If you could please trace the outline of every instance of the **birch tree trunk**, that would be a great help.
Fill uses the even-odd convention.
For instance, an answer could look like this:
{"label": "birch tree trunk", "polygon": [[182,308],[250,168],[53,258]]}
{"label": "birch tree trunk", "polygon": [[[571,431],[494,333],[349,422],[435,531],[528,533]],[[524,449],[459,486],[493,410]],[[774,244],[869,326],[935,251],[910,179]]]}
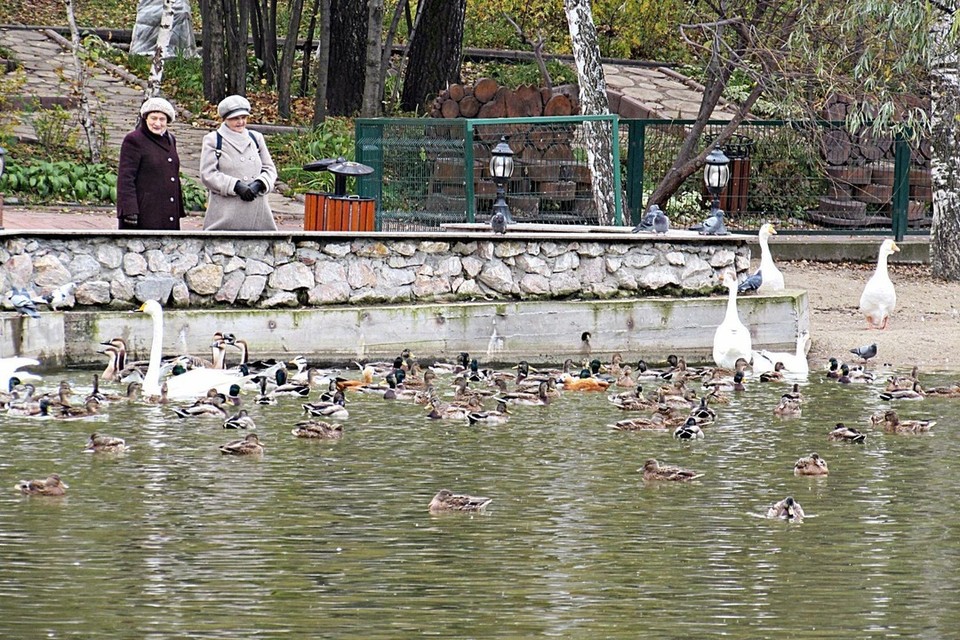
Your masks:
{"label": "birch tree trunk", "polygon": [[930,244],[932,272],[935,276],[950,280],[960,280],[960,164],[957,159],[960,154],[960,128],[957,124],[960,113],[960,60],[951,23],[956,20],[960,3],[951,2],[952,13],[939,13],[931,29],[931,70],[932,106],[931,121],[933,208]]}
{"label": "birch tree trunk", "polygon": [[164,68],[164,61],[167,54],[171,40],[174,14],[173,9],[173,0],[164,0],[162,10],[160,23],[149,77],[145,93],[146,98],[158,96],[160,92]]}
{"label": "birch tree trunk", "polygon": [[382,111],[382,96],[380,88],[382,49],[381,45],[384,10],[384,0],[369,0],[368,24],[363,96],[360,114],[364,117],[378,117]]}
{"label": "birch tree trunk", "polygon": [[99,163],[101,159],[101,142],[93,115],[91,111],[87,91],[87,71],[86,62],[81,59],[80,54],[81,48],[78,29],[75,18],[74,8],[72,0],[65,0],[68,24],[71,32],[71,51],[76,74],[72,88],[78,100],[79,106],[79,115],[80,123],[86,135],[91,163]]}
{"label": "birch tree trunk", "polygon": [[[609,105],[606,94],[606,83],[600,59],[600,50],[589,0],[564,0],[564,4],[578,77],[581,112],[585,115],[600,115],[609,114]],[[586,122],[584,126],[588,163],[591,172],[593,195],[599,225],[613,225],[615,215],[615,188],[612,145],[612,124],[608,122]]]}

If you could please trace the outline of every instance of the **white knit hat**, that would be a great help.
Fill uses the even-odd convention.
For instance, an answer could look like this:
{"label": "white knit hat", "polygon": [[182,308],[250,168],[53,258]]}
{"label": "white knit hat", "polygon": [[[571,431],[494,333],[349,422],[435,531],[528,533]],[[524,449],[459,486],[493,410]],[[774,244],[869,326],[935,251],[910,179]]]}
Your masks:
{"label": "white knit hat", "polygon": [[151,97],[144,102],[139,110],[142,117],[146,117],[150,112],[159,112],[167,115],[168,123],[172,123],[175,119],[175,110],[171,103],[164,98],[156,97]]}
{"label": "white knit hat", "polygon": [[222,119],[227,119],[233,117],[244,115],[250,116],[251,105],[245,97],[238,95],[231,95],[223,99],[218,105],[218,112]]}

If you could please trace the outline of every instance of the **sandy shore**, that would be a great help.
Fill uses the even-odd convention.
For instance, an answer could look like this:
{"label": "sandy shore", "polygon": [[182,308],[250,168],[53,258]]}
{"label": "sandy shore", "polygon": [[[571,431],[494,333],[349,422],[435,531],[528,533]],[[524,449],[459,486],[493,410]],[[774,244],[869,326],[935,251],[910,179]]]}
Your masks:
{"label": "sandy shore", "polygon": [[812,345],[808,357],[811,370],[824,366],[831,355],[846,361],[856,361],[856,357],[848,352],[851,348],[876,342],[878,347],[877,363],[888,363],[898,368],[918,365],[921,369],[930,371],[960,368],[960,283],[943,281],[931,277],[929,266],[890,265],[890,276],[895,285],[898,299],[897,307],[885,330],[870,330],[858,310],[860,296],[864,286],[875,269],[875,265],[802,262],[785,262],[777,265],[785,275],[787,287],[807,289],[809,298]]}

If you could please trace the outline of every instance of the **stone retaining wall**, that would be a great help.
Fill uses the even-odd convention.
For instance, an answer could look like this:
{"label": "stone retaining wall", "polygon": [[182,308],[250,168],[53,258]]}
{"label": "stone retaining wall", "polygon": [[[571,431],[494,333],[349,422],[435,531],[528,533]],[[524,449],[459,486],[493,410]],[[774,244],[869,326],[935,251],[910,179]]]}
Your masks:
{"label": "stone retaining wall", "polygon": [[750,252],[746,237],[704,238],[683,231],[660,238],[619,233],[517,234],[494,238],[488,233],[374,234],[220,234],[181,232],[176,234],[108,232],[110,233],[61,232],[0,233],[0,291],[22,286],[42,295],[69,283],[75,283],[62,308],[132,308],[150,298],[172,307],[240,306],[258,308],[424,302],[577,298],[606,299],[652,294],[703,295],[718,286],[723,271],[732,268],[740,275],[749,268]]}

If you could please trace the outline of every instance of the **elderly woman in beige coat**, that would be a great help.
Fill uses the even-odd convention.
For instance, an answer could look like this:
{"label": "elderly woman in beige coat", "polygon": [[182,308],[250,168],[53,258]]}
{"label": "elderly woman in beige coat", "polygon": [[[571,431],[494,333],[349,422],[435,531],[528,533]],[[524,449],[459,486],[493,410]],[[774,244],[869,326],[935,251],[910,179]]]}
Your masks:
{"label": "elderly woman in beige coat", "polygon": [[218,104],[218,113],[224,121],[218,129],[203,137],[200,165],[201,180],[208,190],[208,202],[204,220],[204,229],[217,230],[244,230],[273,231],[277,229],[266,195],[273,189],[277,176],[277,171],[265,143],[263,135],[247,128],[247,120],[250,114],[250,104],[243,96],[234,95],[226,97]]}

